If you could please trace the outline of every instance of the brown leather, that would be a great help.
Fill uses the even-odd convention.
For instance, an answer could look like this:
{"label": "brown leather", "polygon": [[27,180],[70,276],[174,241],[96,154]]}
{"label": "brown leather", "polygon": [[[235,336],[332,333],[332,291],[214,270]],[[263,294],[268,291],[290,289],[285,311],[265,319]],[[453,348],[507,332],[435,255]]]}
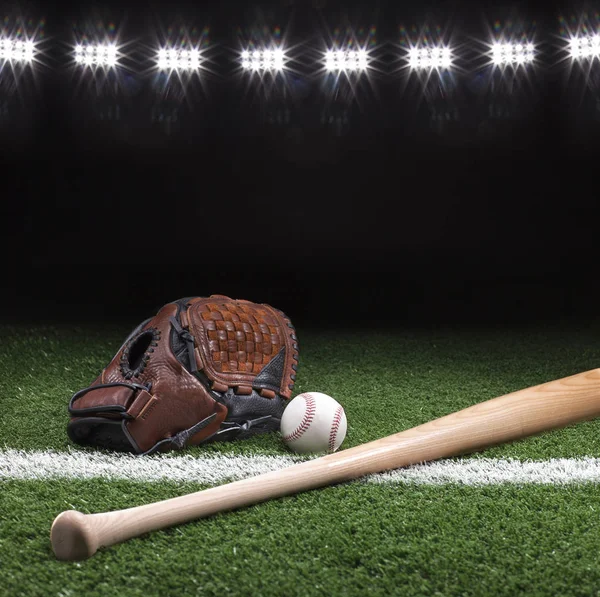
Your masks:
{"label": "brown leather", "polygon": [[146,416],[146,411],[148,411],[150,406],[150,402],[156,399],[148,392],[144,390],[139,391],[135,399],[131,405],[128,410],[129,415],[135,418],[141,417],[143,420]]}
{"label": "brown leather", "polygon": [[258,304],[243,300],[236,300],[220,295],[213,295],[207,299],[201,298],[193,300],[189,310],[189,319],[191,323],[191,330],[196,340],[202,347],[200,354],[203,358],[203,368],[208,376],[224,386],[252,387],[257,374],[284,348],[285,352],[284,372],[278,394],[290,399],[294,370],[292,366],[297,360],[297,350],[293,349],[294,341],[287,318],[268,305]]}
{"label": "brown leather", "polygon": [[[293,388],[298,354],[294,328],[285,315],[269,306],[217,295],[206,298],[194,298],[165,305],[156,316],[142,326],[127,340],[102,373],[82,395],[74,397],[71,423],[83,422],[98,426],[98,421],[121,419],[129,441],[137,453],[147,452],[161,441],[186,431],[215,414],[214,420],[187,440],[185,444],[199,444],[219,431],[229,415],[228,405],[233,408],[236,421],[241,422],[272,412],[276,423],[283,407],[281,398],[289,399]],[[200,373],[196,375],[182,364],[182,354],[173,354],[172,341],[174,333],[181,336],[177,350],[192,360]],[[104,444],[109,444],[113,431],[102,429]],[[73,432],[72,438],[85,444],[87,435]],[[273,406],[254,408],[257,400]],[[242,401],[239,407],[230,401],[238,395]],[[89,443],[101,443],[97,436]],[[110,387],[95,387],[105,384]]]}
{"label": "brown leather", "polygon": [[[91,408],[99,404],[106,406],[118,405],[128,409],[135,394],[132,389],[125,387],[114,387],[112,388],[101,388],[91,391],[82,397],[78,402],[77,407],[81,409]],[[93,383],[91,387],[104,383],[101,376]]]}
{"label": "brown leather", "polygon": [[82,397],[77,403],[77,409],[114,405],[124,406],[133,420],[126,421],[125,426],[140,452],[147,451],[160,441],[188,428],[213,413],[217,414],[215,421],[190,439],[190,444],[197,444],[217,430],[227,415],[227,409],[212,398],[202,384],[182,366],[172,353],[169,343],[170,317],[176,315],[177,307],[168,303],[142,330],[151,328],[160,332],[160,338],[147,354],[149,358],[142,373],[129,379],[123,373],[121,366],[123,354],[128,345],[123,346],[93,385],[132,381],[142,385],[151,384],[151,391],[135,392],[126,387],[116,387],[93,389]]}
{"label": "brown leather", "polygon": [[[146,384],[152,383],[151,394],[156,399],[155,406],[145,416],[126,423],[126,427],[142,452],[150,449],[157,441],[171,436],[190,427],[194,423],[213,413],[218,413],[215,423],[192,438],[190,444],[199,443],[218,428],[227,415],[226,409],[217,403],[195,377],[185,370],[173,354],[169,345],[170,317],[175,315],[177,310],[176,305],[168,304],[162,308],[154,319],[146,325],[144,329],[152,327],[161,332],[161,337],[143,373],[135,379],[136,383]],[[106,369],[104,376],[105,383],[123,381],[123,375],[120,369],[122,349]]]}

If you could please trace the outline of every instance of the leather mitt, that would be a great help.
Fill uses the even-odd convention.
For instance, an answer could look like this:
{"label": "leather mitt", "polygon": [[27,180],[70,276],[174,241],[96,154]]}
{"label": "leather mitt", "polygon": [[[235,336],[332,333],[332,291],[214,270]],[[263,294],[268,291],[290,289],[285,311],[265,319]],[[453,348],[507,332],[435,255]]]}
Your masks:
{"label": "leather mitt", "polygon": [[71,440],[82,445],[146,454],[219,440],[231,440],[259,433],[279,430],[281,416],[294,387],[298,361],[298,343],[294,327],[282,312],[268,305],[216,295],[205,297],[184,298],[166,305],[153,317],[141,323],[128,337],[110,363],[90,386],[76,393],[70,400],[68,434]]}

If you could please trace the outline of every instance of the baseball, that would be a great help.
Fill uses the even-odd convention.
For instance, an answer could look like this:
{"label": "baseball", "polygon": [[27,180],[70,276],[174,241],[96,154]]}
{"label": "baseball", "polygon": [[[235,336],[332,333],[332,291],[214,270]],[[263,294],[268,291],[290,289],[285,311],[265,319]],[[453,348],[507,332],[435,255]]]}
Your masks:
{"label": "baseball", "polygon": [[305,392],[293,398],[284,411],[281,421],[281,433],[286,444],[291,450],[300,453],[310,453],[335,452],[341,445],[346,435],[347,427],[347,420],[343,407],[333,398],[323,393],[317,392]]}

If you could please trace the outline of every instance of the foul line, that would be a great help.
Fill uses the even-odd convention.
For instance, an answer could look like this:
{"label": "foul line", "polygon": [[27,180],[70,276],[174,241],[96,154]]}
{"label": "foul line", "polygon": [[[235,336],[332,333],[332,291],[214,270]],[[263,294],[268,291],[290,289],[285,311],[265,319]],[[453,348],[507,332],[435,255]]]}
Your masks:
{"label": "foul line", "polygon": [[[238,455],[230,456],[218,454],[197,457],[190,455],[160,455],[137,457],[126,454],[77,451],[25,451],[6,449],[0,451],[0,480],[104,479],[143,482],[169,481],[176,482],[191,482],[212,485],[245,478],[287,467],[307,459],[298,456]],[[364,481],[372,483],[395,483],[431,485],[454,484],[474,486],[502,484],[549,484],[558,485],[588,483],[600,483],[600,458],[554,459],[543,461],[521,461],[509,459],[472,458],[468,459],[438,461],[365,477]]]}

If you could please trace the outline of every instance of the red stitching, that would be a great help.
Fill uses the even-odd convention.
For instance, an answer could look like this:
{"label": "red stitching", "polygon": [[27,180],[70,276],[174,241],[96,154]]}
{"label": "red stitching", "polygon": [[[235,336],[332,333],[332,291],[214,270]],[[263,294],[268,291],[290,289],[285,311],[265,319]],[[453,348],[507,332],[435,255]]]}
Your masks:
{"label": "red stitching", "polygon": [[341,422],[343,411],[342,406],[339,406],[336,411],[333,420],[329,438],[329,451],[333,452],[335,448],[335,442],[338,430]]}
{"label": "red stitching", "polygon": [[298,427],[291,433],[283,438],[286,441],[292,441],[298,439],[310,426],[314,418],[316,411],[316,404],[314,399],[310,393],[303,395],[306,405],[306,409],[302,420]]}

